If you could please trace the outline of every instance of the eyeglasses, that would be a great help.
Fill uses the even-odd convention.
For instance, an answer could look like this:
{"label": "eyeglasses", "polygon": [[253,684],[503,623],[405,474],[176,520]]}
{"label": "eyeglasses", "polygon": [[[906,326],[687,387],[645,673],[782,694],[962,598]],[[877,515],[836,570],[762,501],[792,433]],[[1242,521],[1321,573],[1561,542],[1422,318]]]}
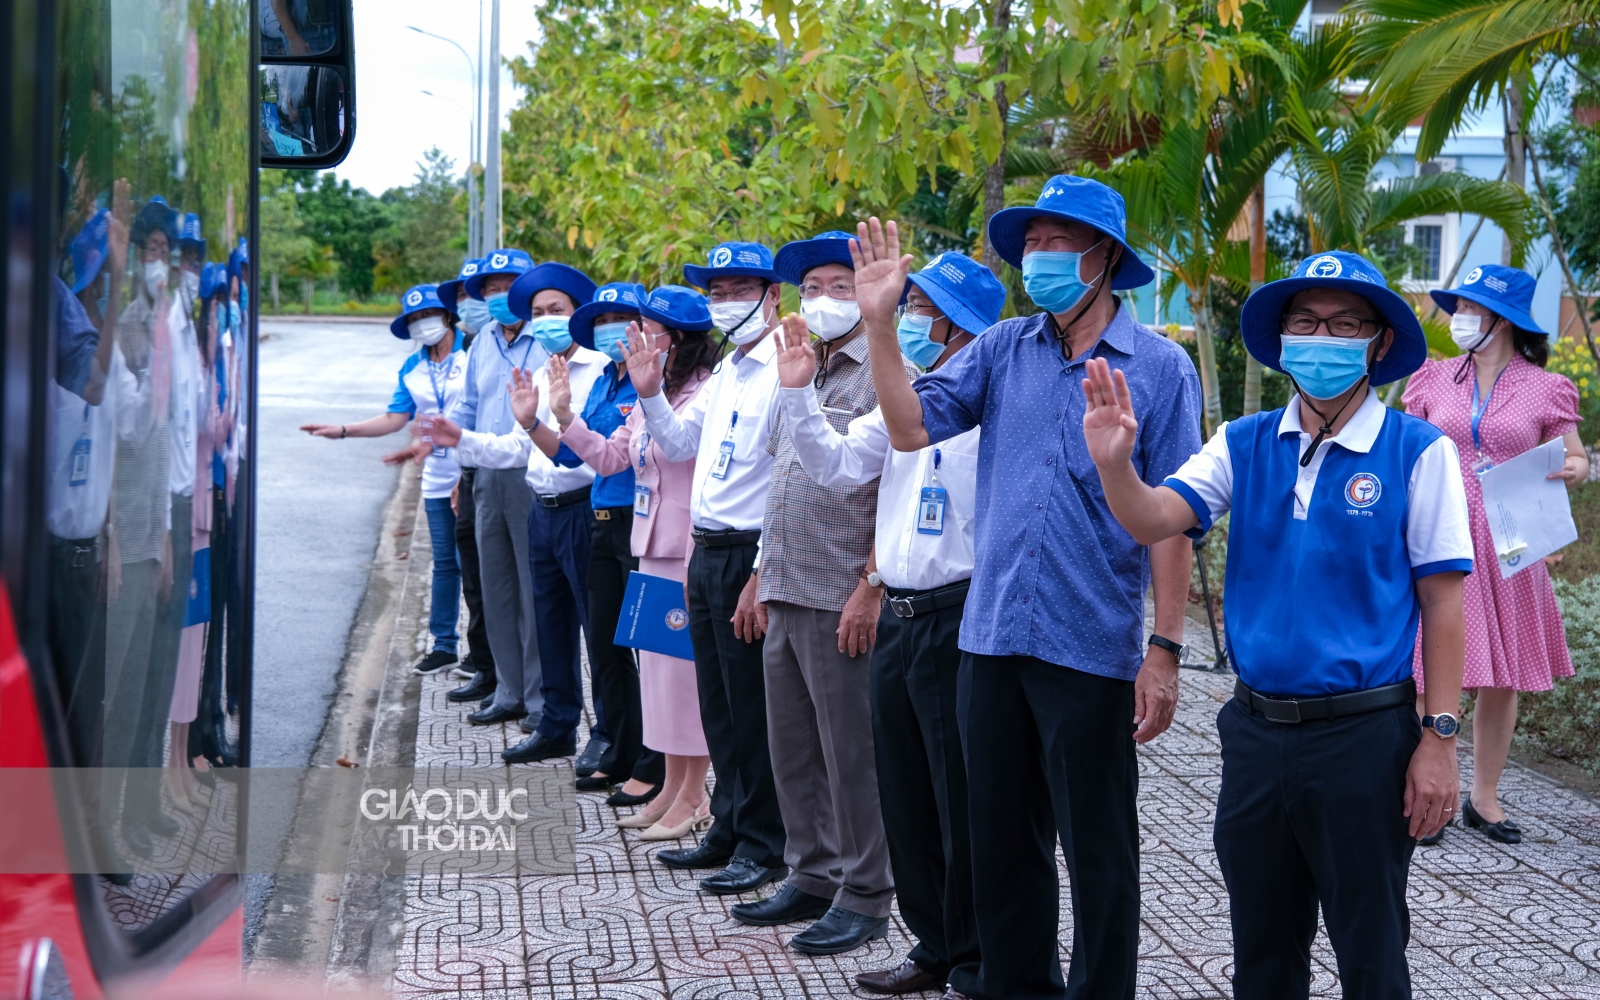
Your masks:
{"label": "eyeglasses", "polygon": [[765,286],[759,282],[753,281],[736,285],[731,288],[710,291],[708,298],[713,303],[719,303],[731,301],[748,301],[753,302],[759,299],[765,291]]}
{"label": "eyeglasses", "polygon": [[855,299],[855,287],[853,282],[835,281],[825,286],[817,282],[806,281],[799,286],[802,299],[813,299],[825,294],[829,297],[838,300],[850,301]]}
{"label": "eyeglasses", "polygon": [[943,312],[931,303],[923,303],[919,304],[909,301],[900,308],[900,314],[922,317],[932,317],[935,321],[944,317]]}
{"label": "eyeglasses", "polygon": [[1282,331],[1286,334],[1298,336],[1314,335],[1325,326],[1331,336],[1341,338],[1359,338],[1367,327],[1372,327],[1375,332],[1383,326],[1381,322],[1350,315],[1340,315],[1324,318],[1309,312],[1300,311],[1283,315],[1282,320]]}

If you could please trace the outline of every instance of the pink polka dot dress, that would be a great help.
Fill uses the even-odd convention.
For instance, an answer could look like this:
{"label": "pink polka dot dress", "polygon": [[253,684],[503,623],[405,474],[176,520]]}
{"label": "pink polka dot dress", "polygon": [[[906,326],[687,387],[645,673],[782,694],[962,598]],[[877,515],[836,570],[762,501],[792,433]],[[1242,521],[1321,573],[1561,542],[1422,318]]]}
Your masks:
{"label": "pink polka dot dress", "polygon": [[[1506,580],[1500,576],[1478,479],[1472,468],[1478,457],[1470,425],[1474,372],[1458,383],[1453,380],[1462,360],[1428,361],[1412,377],[1402,397],[1407,412],[1429,421],[1453,439],[1460,454],[1475,552],[1474,571],[1465,579],[1465,689],[1485,687],[1533,691],[1550,691],[1554,678],[1574,675],[1563,626],[1546,566],[1542,560]],[[1483,454],[1498,464],[1577,428],[1579,392],[1567,378],[1540,368],[1517,355],[1499,377],[1478,427]],[[1419,648],[1414,674],[1421,685],[1422,667]]]}

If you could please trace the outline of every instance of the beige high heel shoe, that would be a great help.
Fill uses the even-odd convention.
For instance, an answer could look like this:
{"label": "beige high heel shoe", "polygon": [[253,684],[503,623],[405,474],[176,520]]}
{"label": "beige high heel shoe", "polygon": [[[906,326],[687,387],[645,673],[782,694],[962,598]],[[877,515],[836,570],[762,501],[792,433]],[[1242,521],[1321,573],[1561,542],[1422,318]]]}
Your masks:
{"label": "beige high heel shoe", "polygon": [[703,831],[711,826],[711,817],[709,811],[709,800],[706,800],[690,819],[675,827],[667,828],[657,822],[640,834],[640,841],[658,841],[677,840],[686,836],[692,831]]}
{"label": "beige high heel shoe", "polygon": [[653,810],[648,807],[638,813],[617,819],[617,825],[618,829],[646,829],[652,827],[666,812],[671,803],[665,803],[657,810]]}

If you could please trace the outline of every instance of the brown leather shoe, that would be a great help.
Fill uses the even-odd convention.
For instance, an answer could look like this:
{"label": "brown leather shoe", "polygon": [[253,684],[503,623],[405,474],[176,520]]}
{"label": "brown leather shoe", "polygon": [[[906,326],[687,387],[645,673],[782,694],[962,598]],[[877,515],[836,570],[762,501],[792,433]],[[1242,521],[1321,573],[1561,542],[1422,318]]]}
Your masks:
{"label": "brown leather shoe", "polygon": [[858,974],[855,979],[858,985],[872,992],[883,994],[906,994],[940,987],[944,985],[941,978],[925,971],[908,959],[895,969]]}

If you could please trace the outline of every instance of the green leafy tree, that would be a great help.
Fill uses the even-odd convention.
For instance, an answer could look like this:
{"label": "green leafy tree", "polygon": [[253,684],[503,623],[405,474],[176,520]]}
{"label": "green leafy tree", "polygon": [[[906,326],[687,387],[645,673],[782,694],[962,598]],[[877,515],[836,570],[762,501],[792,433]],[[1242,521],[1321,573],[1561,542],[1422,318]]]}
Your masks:
{"label": "green leafy tree", "polygon": [[452,161],[435,147],[419,163],[414,185],[386,192],[382,199],[389,209],[390,225],[376,235],[373,242],[373,283],[376,290],[398,292],[416,284],[442,281],[458,272],[464,259],[465,221],[456,202],[464,183],[454,174]]}
{"label": "green leafy tree", "polygon": [[391,223],[390,207],[362,188],[353,188],[348,180],[341,181],[330,171],[319,176],[296,172],[299,210],[306,227],[305,232],[317,245],[331,248],[333,258],[338,262],[341,286],[361,299],[369,297],[374,289],[374,241]]}

